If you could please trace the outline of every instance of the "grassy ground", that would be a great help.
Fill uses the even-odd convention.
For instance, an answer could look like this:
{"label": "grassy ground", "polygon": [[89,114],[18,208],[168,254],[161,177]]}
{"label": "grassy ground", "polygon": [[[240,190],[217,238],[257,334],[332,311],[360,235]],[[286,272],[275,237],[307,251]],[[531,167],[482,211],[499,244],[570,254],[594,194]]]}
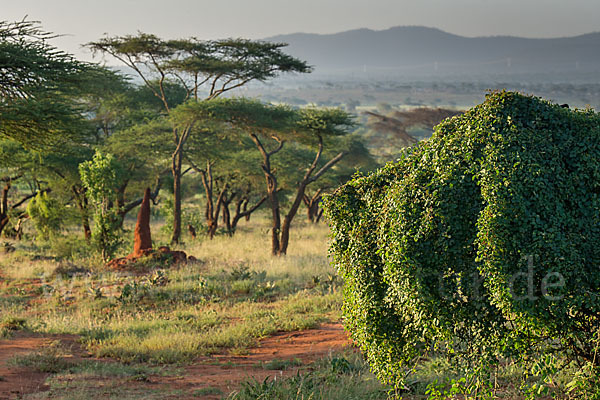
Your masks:
{"label": "grassy ground", "polygon": [[280,330],[307,329],[325,321],[338,319],[341,299],[338,289],[339,283],[326,258],[327,227],[303,225],[296,229],[289,255],[283,259],[270,257],[268,235],[261,229],[266,220],[258,220],[258,229],[241,230],[234,238],[219,236],[212,240],[189,241],[183,249],[200,261],[180,267],[163,269],[160,265],[148,274],[138,275],[106,271],[91,258],[66,262],[43,258],[29,248],[23,248],[17,243],[17,251],[1,258],[0,272],[5,279],[1,289],[0,311],[5,325],[17,322],[36,332],[78,334],[95,355],[112,357],[125,361],[145,361],[161,363],[187,362],[195,357],[228,349],[232,351],[243,352],[260,338]]}
{"label": "grassy ground", "polygon": [[[270,255],[267,216],[259,216],[240,228],[233,238],[221,234],[213,240],[187,238],[181,249],[197,258],[199,262],[168,268],[148,260],[143,273],[126,273],[107,270],[81,239],[69,238],[57,239],[50,243],[10,242],[17,250],[0,255],[0,337],[9,337],[19,330],[45,335],[76,335],[78,346],[95,358],[76,358],[72,350],[57,343],[11,358],[10,365],[48,373],[46,392],[31,394],[27,398],[87,399],[92,398],[144,399],[185,398],[329,400],[385,399],[395,395],[375,379],[357,351],[350,349],[305,366],[300,360],[274,358],[259,365],[266,370],[299,370],[297,375],[265,380],[248,379],[233,392],[209,386],[187,391],[176,385],[155,383],[159,381],[176,382],[185,374],[185,368],[202,357],[216,354],[245,355],[263,338],[280,331],[301,330],[340,320],[341,283],[327,260],[328,227],[305,223],[300,216],[293,230],[288,256],[275,258]],[[445,360],[433,358],[421,361],[409,384],[409,391],[400,394],[408,399],[445,398],[455,377]],[[520,366],[507,362],[497,373],[498,398],[522,399]],[[155,226],[153,230],[155,243],[164,243],[167,237]],[[130,240],[132,235],[130,231],[124,235]],[[123,248],[123,256],[131,248]]]}
{"label": "grassy ground", "polygon": [[[120,398],[161,398],[168,395],[177,396],[177,392],[119,391],[123,383],[156,373],[177,374],[177,368],[193,362],[198,357],[217,353],[243,355],[261,339],[276,332],[309,329],[325,322],[339,321],[341,304],[340,282],[327,260],[327,228],[324,224],[312,225],[299,220],[292,232],[291,244],[288,256],[273,258],[270,254],[267,218],[258,216],[239,229],[234,238],[222,235],[212,240],[187,238],[181,249],[197,258],[198,262],[171,268],[151,264],[148,273],[124,273],[107,270],[93,253],[87,251],[82,240],[60,238],[51,243],[11,242],[16,251],[0,255],[0,335],[7,337],[17,329],[42,334],[62,334],[77,335],[83,348],[93,356],[112,360],[110,364],[86,361],[64,363],[59,350],[52,347],[15,358],[13,364],[53,374],[47,379],[53,398],[90,398],[99,390],[95,383],[102,381],[102,392],[109,397],[118,393]],[[153,229],[155,244],[166,241],[158,229]],[[282,368],[289,360],[279,366],[276,359],[270,368]],[[107,386],[105,380],[108,375],[112,384]]]}

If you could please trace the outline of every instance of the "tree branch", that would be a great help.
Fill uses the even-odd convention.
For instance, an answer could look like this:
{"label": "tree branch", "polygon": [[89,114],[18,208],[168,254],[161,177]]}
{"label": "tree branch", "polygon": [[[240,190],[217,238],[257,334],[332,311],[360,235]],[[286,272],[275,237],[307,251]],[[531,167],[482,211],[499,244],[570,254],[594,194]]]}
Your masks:
{"label": "tree branch", "polygon": [[332,159],[326,164],[313,176],[309,179],[308,183],[311,183],[315,181],[329,169],[332,167],[344,157],[347,153],[345,152],[341,152]]}

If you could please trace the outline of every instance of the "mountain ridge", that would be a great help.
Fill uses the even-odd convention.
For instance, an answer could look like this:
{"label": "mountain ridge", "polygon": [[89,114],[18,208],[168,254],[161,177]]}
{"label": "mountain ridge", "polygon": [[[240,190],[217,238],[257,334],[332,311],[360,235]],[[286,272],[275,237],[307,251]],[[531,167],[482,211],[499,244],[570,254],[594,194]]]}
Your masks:
{"label": "mountain ridge", "polygon": [[340,71],[355,72],[368,69],[414,69],[416,73],[442,74],[447,73],[476,73],[571,72],[575,73],[600,71],[600,32],[592,32],[570,37],[542,38],[527,38],[515,36],[488,36],[466,37],[446,32],[440,29],[421,26],[397,26],[382,30],[363,28],[330,34],[298,33],[272,36],[263,40],[288,43],[287,52],[314,65],[317,71]]}

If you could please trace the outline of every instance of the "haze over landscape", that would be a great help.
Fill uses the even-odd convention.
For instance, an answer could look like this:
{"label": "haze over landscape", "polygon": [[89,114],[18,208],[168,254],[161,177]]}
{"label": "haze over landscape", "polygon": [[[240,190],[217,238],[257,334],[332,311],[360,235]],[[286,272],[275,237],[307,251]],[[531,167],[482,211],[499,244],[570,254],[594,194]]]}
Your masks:
{"label": "haze over landscape", "polygon": [[246,1],[232,0],[217,2],[174,0],[166,4],[158,0],[137,1],[133,0],[96,2],[63,0],[48,1],[40,0],[27,0],[19,2],[3,1],[1,20],[19,20],[27,15],[28,19],[39,20],[48,31],[66,35],[56,41],[57,46],[80,57],[89,57],[89,52],[82,50],[80,45],[96,39],[106,33],[113,35],[131,34],[140,31],[155,33],[160,37],[173,38],[193,36],[203,39],[230,37],[244,37],[254,39],[301,32],[315,34],[329,34],[363,28],[382,30],[397,26],[421,26],[434,27],[456,35],[471,37],[506,35],[533,38],[551,38],[573,36],[599,31],[600,5],[595,0],[482,0],[377,0],[368,2],[357,0],[309,0],[298,2],[271,0]]}
{"label": "haze over landscape", "polygon": [[539,39],[520,38],[515,36],[465,37],[452,34],[437,29],[417,26],[401,26],[379,31],[365,29],[354,30],[333,34],[294,34],[271,37],[266,40],[289,44],[288,51],[295,56],[306,60],[316,67],[315,73],[337,73],[341,74],[356,73],[391,77],[482,74],[567,73],[580,76],[600,71],[600,33],[592,33],[569,38]]}

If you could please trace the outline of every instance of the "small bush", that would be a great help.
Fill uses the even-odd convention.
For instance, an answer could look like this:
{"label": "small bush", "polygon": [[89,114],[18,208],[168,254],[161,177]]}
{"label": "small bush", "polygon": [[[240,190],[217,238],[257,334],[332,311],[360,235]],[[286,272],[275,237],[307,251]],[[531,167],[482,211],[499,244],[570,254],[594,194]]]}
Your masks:
{"label": "small bush", "polygon": [[23,318],[20,318],[12,316],[10,317],[6,317],[0,321],[0,337],[4,337],[9,336],[11,332],[25,329],[27,321]]}
{"label": "small bush", "polygon": [[66,210],[63,204],[59,201],[49,196],[47,192],[38,192],[38,194],[28,203],[27,212],[33,222],[37,235],[38,240],[47,240],[56,235],[60,230],[64,221],[64,215]]}
{"label": "small bush", "polygon": [[82,238],[71,236],[64,237],[56,237],[49,241],[50,251],[58,260],[71,260],[87,258],[92,254],[92,248],[90,242]]}

